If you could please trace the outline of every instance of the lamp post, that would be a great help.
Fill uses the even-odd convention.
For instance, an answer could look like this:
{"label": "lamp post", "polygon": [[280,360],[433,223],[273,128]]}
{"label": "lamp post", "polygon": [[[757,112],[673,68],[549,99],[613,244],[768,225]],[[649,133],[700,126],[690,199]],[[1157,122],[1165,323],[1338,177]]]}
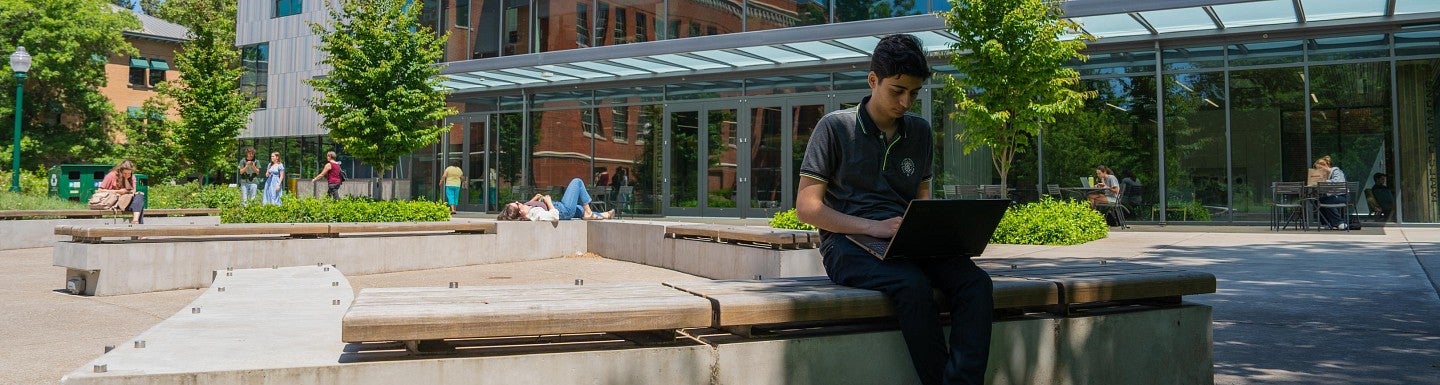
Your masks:
{"label": "lamp post", "polygon": [[21,192],[20,181],[20,162],[21,130],[23,99],[23,90],[26,74],[31,67],[32,59],[23,46],[19,46],[15,52],[10,56],[10,64],[17,82],[16,97],[14,113],[14,124],[12,154],[11,183],[10,192]]}

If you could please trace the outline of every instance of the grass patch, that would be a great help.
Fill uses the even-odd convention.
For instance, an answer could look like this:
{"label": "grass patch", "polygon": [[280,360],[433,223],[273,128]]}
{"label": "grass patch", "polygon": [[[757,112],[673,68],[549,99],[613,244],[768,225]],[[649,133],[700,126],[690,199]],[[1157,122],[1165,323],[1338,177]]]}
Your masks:
{"label": "grass patch", "polygon": [[64,200],[55,197],[41,196],[4,191],[0,193],[0,210],[85,210],[89,208],[84,203]]}

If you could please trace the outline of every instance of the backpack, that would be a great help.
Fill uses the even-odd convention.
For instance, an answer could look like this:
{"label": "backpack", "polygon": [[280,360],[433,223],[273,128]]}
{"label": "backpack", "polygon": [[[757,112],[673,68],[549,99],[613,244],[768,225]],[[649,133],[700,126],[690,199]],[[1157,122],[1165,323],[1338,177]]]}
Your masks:
{"label": "backpack", "polygon": [[100,190],[94,193],[89,199],[87,204],[90,209],[97,210],[116,210],[118,206],[119,194],[110,191]]}

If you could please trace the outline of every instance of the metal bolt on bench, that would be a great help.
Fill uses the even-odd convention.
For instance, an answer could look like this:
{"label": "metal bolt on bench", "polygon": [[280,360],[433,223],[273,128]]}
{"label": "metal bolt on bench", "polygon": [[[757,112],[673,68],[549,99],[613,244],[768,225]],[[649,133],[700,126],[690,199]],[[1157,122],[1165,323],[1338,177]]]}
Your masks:
{"label": "metal bolt on bench", "polygon": [[94,365],[93,372],[96,373],[105,373],[108,371],[107,366],[107,364],[96,364],[98,365]]}
{"label": "metal bolt on bench", "polygon": [[459,287],[459,286],[458,282],[449,282],[449,288],[454,289]]}
{"label": "metal bolt on bench", "polygon": [[575,285],[583,285],[583,279],[576,279],[575,281]]}
{"label": "metal bolt on bench", "polygon": [[104,353],[108,353],[114,349],[116,347],[113,345],[105,345],[103,349],[104,351]]}
{"label": "metal bolt on bench", "polygon": [[198,314],[201,312],[201,308],[199,307],[192,307],[192,314]]}

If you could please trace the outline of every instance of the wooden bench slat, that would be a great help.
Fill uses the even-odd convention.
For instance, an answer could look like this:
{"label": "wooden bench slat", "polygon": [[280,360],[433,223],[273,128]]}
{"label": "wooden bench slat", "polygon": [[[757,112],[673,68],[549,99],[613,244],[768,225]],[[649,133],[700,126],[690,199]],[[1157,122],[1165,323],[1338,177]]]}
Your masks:
{"label": "wooden bench slat", "polygon": [[707,238],[718,242],[729,241],[751,242],[781,246],[789,246],[806,245],[818,243],[818,233],[812,231],[781,229],[753,226],[742,226],[703,224],[690,224],[686,225],[667,226],[665,231],[668,237],[674,238],[691,237]]}
{"label": "wooden bench slat", "polygon": [[[0,210],[0,218],[50,217],[87,218],[94,218],[111,216],[118,217],[134,215],[128,212],[117,212],[106,210]],[[144,211],[144,216],[149,217],[176,215],[184,216],[219,215],[219,209],[150,209]]]}
{"label": "wooden bench slat", "polygon": [[144,236],[148,237],[165,236],[174,236],[178,237],[189,236],[242,235],[284,234],[289,235],[312,234],[326,234],[330,233],[329,225],[322,223],[289,223],[285,224],[236,224],[214,225],[137,225],[72,227],[70,236],[99,238],[104,237],[123,237]]}
{"label": "wooden bench slat", "polygon": [[478,232],[495,233],[497,225],[493,222],[465,221],[446,221],[444,222],[376,222],[372,223],[358,222],[334,223],[329,224],[332,233],[356,233],[379,232],[417,232],[434,231],[457,232]]}
{"label": "wooden bench slat", "polygon": [[[894,315],[889,299],[877,291],[846,287],[819,280],[792,281],[783,279],[764,281],[727,281],[667,283],[667,285],[708,298],[717,306],[717,327],[881,317]],[[1020,279],[996,278],[994,282],[995,308],[1024,308],[1057,305],[1059,301],[1058,288],[1052,283]]]}
{"label": "wooden bench slat", "polygon": [[[608,332],[621,332],[708,327],[712,318],[711,306],[708,300],[659,285],[644,285],[645,294],[630,298],[607,298],[589,295],[596,288],[592,286],[573,286],[571,295],[560,298],[526,300],[528,289],[523,286],[513,286],[512,301],[484,303],[468,302],[441,304],[426,303],[390,304],[383,306],[353,306],[342,319],[342,339],[347,342],[419,340]],[[363,290],[357,302],[368,294]]]}
{"label": "wooden bench slat", "polygon": [[[512,291],[449,289],[445,291],[419,291],[407,293],[399,292],[380,293],[363,291],[364,295],[358,297],[351,306],[387,306],[399,304],[434,304],[457,303],[488,303],[565,300],[575,298],[575,285],[563,288],[527,289],[525,295],[519,296]],[[656,291],[649,287],[623,286],[610,289],[602,289],[586,294],[583,298],[601,301],[616,299],[638,298],[657,295]]]}
{"label": "wooden bench slat", "polygon": [[1175,297],[1189,295],[1214,293],[1216,289],[1216,281],[1213,274],[1191,271],[1118,275],[1092,278],[1055,278],[1054,281],[1062,285],[1067,301],[1071,304],[1112,301],[1120,301],[1152,298]]}

